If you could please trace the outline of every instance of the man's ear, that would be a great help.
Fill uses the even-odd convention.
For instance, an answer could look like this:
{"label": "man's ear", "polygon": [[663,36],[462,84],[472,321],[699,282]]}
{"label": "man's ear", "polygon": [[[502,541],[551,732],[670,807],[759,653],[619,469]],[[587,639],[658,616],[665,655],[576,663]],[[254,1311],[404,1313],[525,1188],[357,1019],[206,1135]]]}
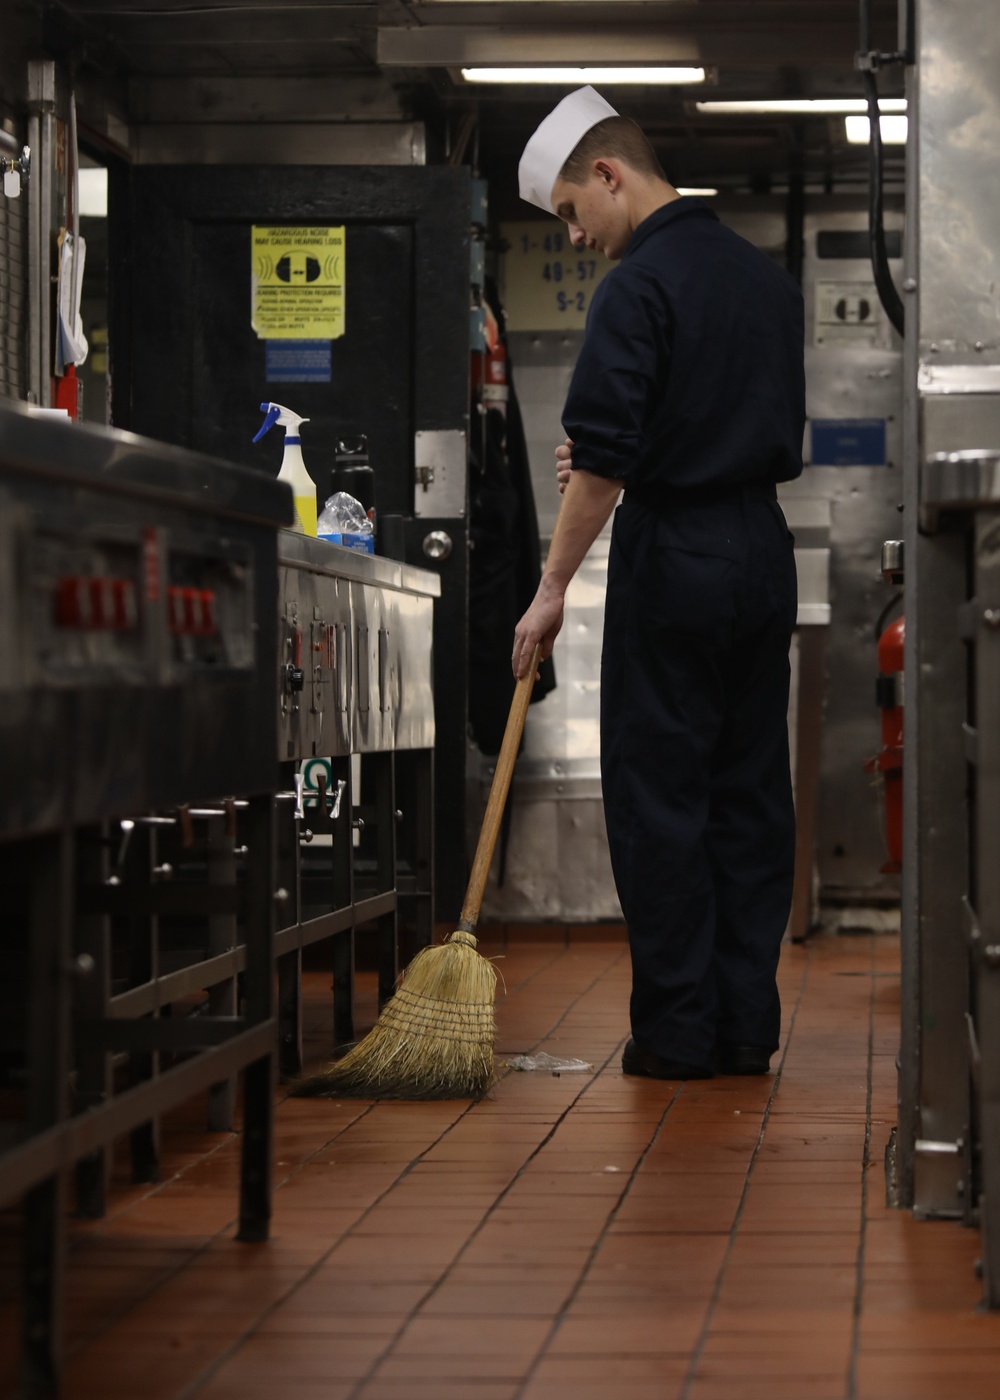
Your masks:
{"label": "man's ear", "polygon": [[598,179],[613,193],[619,188],[621,181],[620,171],[616,163],[604,158],[596,158],[593,165],[594,172]]}

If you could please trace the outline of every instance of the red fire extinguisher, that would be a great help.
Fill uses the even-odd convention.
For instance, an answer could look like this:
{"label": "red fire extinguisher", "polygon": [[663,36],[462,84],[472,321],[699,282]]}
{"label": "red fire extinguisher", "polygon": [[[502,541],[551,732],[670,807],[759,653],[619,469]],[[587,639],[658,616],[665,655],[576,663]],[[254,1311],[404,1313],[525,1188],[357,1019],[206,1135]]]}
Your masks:
{"label": "red fire extinguisher", "polygon": [[884,873],[897,873],[901,870],[902,848],[902,771],[903,749],[903,680],[905,620],[901,616],[882,631],[878,644],[879,673],[876,684],[876,696],[881,714],[881,747],[877,755],[864,761],[865,771],[880,774],[884,803],[885,836],[888,858],[881,868]]}
{"label": "red fire extinguisher", "polygon": [[485,314],[485,351],[474,351],[472,358],[472,386],[474,391],[479,389],[481,403],[488,408],[498,408],[505,414],[508,395],[507,378],[507,360],[506,349],[500,334],[499,325],[489,305],[483,307]]}

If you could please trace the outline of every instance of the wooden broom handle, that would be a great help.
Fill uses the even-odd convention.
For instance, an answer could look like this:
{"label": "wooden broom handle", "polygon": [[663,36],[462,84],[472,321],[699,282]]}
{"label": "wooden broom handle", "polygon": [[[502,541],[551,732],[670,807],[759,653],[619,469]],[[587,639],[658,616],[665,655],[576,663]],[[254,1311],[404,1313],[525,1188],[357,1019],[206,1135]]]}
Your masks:
{"label": "wooden broom handle", "polygon": [[489,872],[534,684],[540,660],[541,647],[540,643],[535,646],[526,673],[517,680],[499,756],[495,768],[489,796],[460,919],[459,928],[471,933],[477,924]]}

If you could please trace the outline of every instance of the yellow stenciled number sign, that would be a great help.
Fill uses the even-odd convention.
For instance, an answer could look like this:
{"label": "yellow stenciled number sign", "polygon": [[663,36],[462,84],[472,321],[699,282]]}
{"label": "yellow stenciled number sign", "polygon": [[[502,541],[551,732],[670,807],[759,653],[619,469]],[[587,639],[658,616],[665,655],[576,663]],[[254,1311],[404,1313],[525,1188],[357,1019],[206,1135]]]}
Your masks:
{"label": "yellow stenciled number sign", "polygon": [[503,296],[508,329],[535,331],[583,329],[593,293],[611,266],[601,254],[585,249],[574,249],[564,224],[555,220],[501,224],[501,234],[506,245],[503,263]]}
{"label": "yellow stenciled number sign", "polygon": [[345,334],[345,232],[344,227],[252,226],[252,326],[261,339],[333,339]]}

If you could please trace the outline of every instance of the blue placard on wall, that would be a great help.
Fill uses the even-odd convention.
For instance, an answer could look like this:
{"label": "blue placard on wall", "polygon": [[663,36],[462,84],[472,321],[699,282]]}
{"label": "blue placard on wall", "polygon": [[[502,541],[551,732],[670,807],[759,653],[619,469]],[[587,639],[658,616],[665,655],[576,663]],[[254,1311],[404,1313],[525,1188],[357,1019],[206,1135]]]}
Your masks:
{"label": "blue placard on wall", "polygon": [[266,381],[270,383],[295,383],[300,382],[331,383],[331,340],[302,340],[268,339],[266,343]]}
{"label": "blue placard on wall", "polygon": [[852,466],[857,465],[876,466],[886,465],[886,420],[881,418],[841,419],[811,420],[811,465]]}

